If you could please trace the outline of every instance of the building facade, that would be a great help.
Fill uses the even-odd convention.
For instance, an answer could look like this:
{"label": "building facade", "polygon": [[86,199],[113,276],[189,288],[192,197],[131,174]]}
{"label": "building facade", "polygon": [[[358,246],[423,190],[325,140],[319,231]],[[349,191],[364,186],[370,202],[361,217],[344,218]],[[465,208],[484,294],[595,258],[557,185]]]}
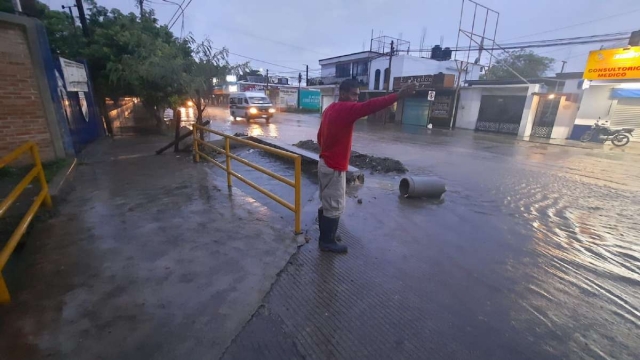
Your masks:
{"label": "building facade", "polygon": [[558,74],[553,78],[530,79],[526,82],[519,80],[480,80],[467,82],[465,87],[460,88],[460,94],[455,122],[455,127],[475,130],[482,132],[492,132],[512,135],[526,139],[530,137],[553,139],[566,139],[571,133],[581,97],[580,81],[581,73],[569,73],[567,74]]}
{"label": "building facade", "polygon": [[[622,128],[627,127],[640,129],[640,46],[629,46],[624,48],[598,50],[590,52],[584,74],[584,80],[582,86],[584,90],[581,103],[570,138],[577,141],[597,120],[607,120],[612,128]],[[639,141],[638,137],[632,137],[632,141]]]}
{"label": "building facade", "polygon": [[[453,75],[457,78],[460,73],[455,60],[438,60],[405,54],[398,54],[391,59],[391,68],[389,71],[389,56],[384,56],[371,60],[370,73],[368,83],[368,90],[387,90],[389,79],[411,76],[418,76],[428,74],[434,75],[440,73]],[[469,64],[466,70],[461,71],[461,80],[477,80],[481,74],[481,66]]]}
{"label": "building facade", "polygon": [[[74,153],[70,132],[62,114],[62,109],[54,99],[57,94],[51,91],[51,87],[55,88],[58,84],[49,80],[52,74],[55,81],[54,66],[44,31],[44,26],[37,20],[26,17],[0,13],[0,156],[4,156],[27,141],[33,141],[38,145],[43,161],[63,158]],[[42,45],[43,35],[46,46]]]}

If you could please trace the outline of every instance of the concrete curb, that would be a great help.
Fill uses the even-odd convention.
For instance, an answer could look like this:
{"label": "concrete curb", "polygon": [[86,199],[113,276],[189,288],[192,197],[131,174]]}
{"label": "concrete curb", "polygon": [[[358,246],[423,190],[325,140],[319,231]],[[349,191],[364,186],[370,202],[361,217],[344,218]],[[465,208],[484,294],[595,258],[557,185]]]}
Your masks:
{"label": "concrete curb", "polygon": [[54,203],[54,205],[65,197],[69,194],[72,188],[72,179],[76,169],[78,161],[76,157],[67,166],[56,174],[52,180],[48,183],[50,194]]}
{"label": "concrete curb", "polygon": [[[303,162],[317,164],[319,160],[319,155],[315,153],[296,147],[292,145],[285,144],[279,141],[272,139],[265,139],[250,136],[246,139],[266,146],[300,155],[302,158]],[[347,182],[352,183],[364,183],[364,173],[359,169],[349,165],[347,172]]]}

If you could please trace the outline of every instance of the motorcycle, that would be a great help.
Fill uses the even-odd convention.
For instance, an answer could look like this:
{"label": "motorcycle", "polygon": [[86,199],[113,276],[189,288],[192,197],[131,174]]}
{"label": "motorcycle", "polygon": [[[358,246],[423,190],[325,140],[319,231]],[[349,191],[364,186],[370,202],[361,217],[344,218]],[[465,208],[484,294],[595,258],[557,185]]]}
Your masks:
{"label": "motorcycle", "polygon": [[597,140],[603,143],[610,140],[613,145],[618,147],[628,145],[635,130],[634,128],[629,128],[611,129],[609,125],[609,121],[605,121],[601,123],[599,118],[594,124],[589,131],[588,131],[579,139],[583,142],[590,141],[595,135]]}

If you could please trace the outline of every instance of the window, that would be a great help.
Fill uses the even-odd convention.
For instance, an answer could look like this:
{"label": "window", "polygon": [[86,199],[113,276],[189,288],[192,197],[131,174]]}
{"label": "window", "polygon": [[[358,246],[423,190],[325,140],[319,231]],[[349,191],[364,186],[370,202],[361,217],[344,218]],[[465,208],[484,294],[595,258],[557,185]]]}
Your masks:
{"label": "window", "polygon": [[235,105],[236,103],[236,102],[235,98],[231,97],[229,99],[229,104]]}
{"label": "window", "polygon": [[247,98],[244,98],[244,104],[249,104],[249,102]]}
{"label": "window", "polygon": [[250,97],[249,99],[252,104],[270,104],[270,100],[266,97]]}
{"label": "window", "polygon": [[335,77],[340,78],[346,78],[351,77],[351,63],[345,63],[343,64],[336,64]]}
{"label": "window", "polygon": [[386,68],[384,71],[384,88],[385,90],[389,90],[390,89],[389,85],[390,77],[390,73],[389,68]]}
{"label": "window", "polygon": [[363,62],[359,62],[353,63],[353,75],[356,76],[367,76],[368,74],[368,62],[366,61],[361,61]]}
{"label": "window", "polygon": [[374,84],[374,90],[380,90],[380,81],[381,71],[382,70],[378,69],[375,71]]}

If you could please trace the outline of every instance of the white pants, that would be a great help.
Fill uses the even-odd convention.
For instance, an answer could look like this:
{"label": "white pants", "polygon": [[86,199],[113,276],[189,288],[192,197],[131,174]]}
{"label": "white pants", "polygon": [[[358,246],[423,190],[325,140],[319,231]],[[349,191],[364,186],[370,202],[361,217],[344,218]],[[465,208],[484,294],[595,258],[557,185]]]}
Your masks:
{"label": "white pants", "polygon": [[324,216],[331,218],[335,218],[339,217],[343,214],[345,205],[346,177],[346,172],[337,171],[330,168],[326,165],[323,159],[320,159],[318,163],[319,194],[322,206]]}

